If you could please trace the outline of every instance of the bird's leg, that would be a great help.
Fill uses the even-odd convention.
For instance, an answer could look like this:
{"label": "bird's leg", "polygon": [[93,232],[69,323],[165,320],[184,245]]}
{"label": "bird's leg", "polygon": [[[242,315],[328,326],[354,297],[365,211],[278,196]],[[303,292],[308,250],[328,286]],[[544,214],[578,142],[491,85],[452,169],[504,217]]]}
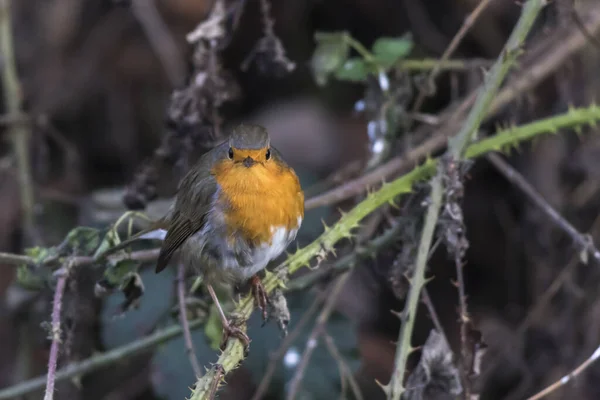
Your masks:
{"label": "bird's leg", "polygon": [[239,328],[235,326],[233,322],[228,321],[217,297],[212,285],[206,284],[207,288],[212,299],[216,306],[219,313],[223,328],[223,336],[220,347],[223,351],[228,339],[232,336],[238,339],[243,343],[245,351],[248,349],[250,341],[249,337]]}
{"label": "bird's leg", "polygon": [[266,290],[262,284],[261,280],[257,274],[252,277],[251,280],[252,290],[252,294],[257,305],[261,309],[262,313],[263,321],[266,322],[267,318],[267,305],[270,304],[270,299],[268,298]]}

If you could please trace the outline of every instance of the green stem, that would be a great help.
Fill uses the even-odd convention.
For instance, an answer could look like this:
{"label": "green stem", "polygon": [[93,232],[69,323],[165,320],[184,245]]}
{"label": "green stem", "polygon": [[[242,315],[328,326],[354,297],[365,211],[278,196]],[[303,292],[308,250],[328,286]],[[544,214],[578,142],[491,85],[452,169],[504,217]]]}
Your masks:
{"label": "green stem", "polygon": [[[469,146],[465,154],[467,158],[475,158],[494,150],[507,150],[521,142],[532,139],[544,133],[555,133],[562,129],[575,128],[585,124],[593,124],[600,119],[600,107],[593,105],[586,108],[571,110],[564,114],[506,130],[500,131],[495,135]],[[69,366],[57,371],[57,380],[73,378],[113,364],[127,357],[146,351],[181,334],[181,328],[177,326],[157,332],[151,336]],[[293,272],[305,265],[316,256],[323,256],[319,243],[323,241],[325,235],[337,235],[326,241],[333,243],[342,238],[341,234],[344,230],[334,230],[328,227],[328,231],[318,238],[312,245],[299,250],[277,269],[279,273],[275,275],[271,274],[265,281],[269,292],[284,284],[280,277],[285,277],[287,267]],[[394,186],[392,192],[377,191],[369,196],[374,197],[386,196],[381,201],[371,202],[369,208],[385,202],[397,194],[408,191],[417,181],[427,178],[435,172],[436,162],[430,159],[428,162],[417,167],[411,172],[383,186],[387,187]],[[45,383],[45,375],[0,391],[0,400],[21,396],[42,388]],[[229,366],[235,366],[242,360],[243,354],[232,351],[231,347],[237,344],[238,340],[230,340],[227,348],[218,359]],[[0,264],[13,264],[32,263],[36,261],[28,257],[9,253],[0,253]],[[365,215],[375,210],[370,208],[366,210],[364,201],[339,220],[336,225],[348,225],[348,221],[355,219],[354,213]],[[146,261],[154,260],[159,252],[155,249],[131,253],[131,258]],[[236,313],[243,316],[252,313],[252,298],[246,298],[237,307]],[[74,261],[79,266],[91,265],[94,261],[94,257],[76,257]],[[197,389],[196,399],[204,399],[202,389]],[[192,329],[199,326],[199,321],[189,322]],[[196,387],[201,388],[207,381],[203,380],[196,383]],[[215,367],[206,374],[214,377]]]}
{"label": "green stem", "polygon": [[343,37],[345,42],[359,53],[364,60],[377,66],[377,61],[373,55],[364,45],[347,33],[344,33]]}
{"label": "green stem", "polygon": [[[2,83],[7,114],[12,118],[17,118],[21,116],[21,103],[22,97],[16,69],[16,62],[14,53],[10,6],[10,0],[0,0],[0,53],[3,59],[2,74]],[[34,233],[34,198],[31,174],[29,152],[30,130],[27,124],[10,124],[9,129],[9,135],[11,139],[14,153],[17,161],[19,188],[23,213],[24,231],[28,242]]]}
{"label": "green stem", "polygon": [[[429,160],[405,175],[388,184],[384,184],[378,191],[368,195],[367,198],[346,214],[332,227],[327,227],[322,235],[310,244],[292,255],[276,269],[274,274],[269,274],[262,283],[269,294],[276,288],[284,285],[282,281],[288,275],[309,264],[315,256],[318,260],[323,260],[327,254],[333,251],[333,246],[340,240],[351,236],[352,231],[362,219],[383,204],[393,201],[399,195],[409,192],[414,184],[431,176],[435,171],[437,163],[433,160]],[[506,148],[544,133],[555,132],[559,129],[572,127],[600,120],[600,107],[594,105],[587,108],[578,110],[572,110],[563,115],[520,127],[503,131],[469,147],[466,154],[471,159],[490,151]],[[217,363],[223,366],[226,375],[243,360],[243,349],[238,340],[232,339],[228,343],[226,348],[219,358]],[[192,393],[191,400],[206,400],[212,386],[213,379],[219,380],[223,378],[213,366],[197,383]],[[254,309],[253,296],[246,296],[236,307],[235,314],[242,320],[247,320]]]}
{"label": "green stem", "polygon": [[405,71],[416,71],[414,72],[434,70],[432,69],[437,68],[443,71],[461,71],[479,68],[487,68],[491,66],[492,62],[488,60],[483,60],[475,59],[471,60],[467,59],[456,59],[446,60],[441,62],[437,59],[433,58],[425,58],[423,59],[407,59],[398,61],[395,65],[397,69]]}
{"label": "green stem", "polygon": [[488,75],[484,84],[480,90],[473,107],[468,116],[461,130],[456,136],[449,140],[449,150],[454,159],[461,159],[466,148],[475,137],[478,130],[500,86],[521,52],[521,47],[530,31],[537,16],[543,7],[547,4],[547,0],[528,0],[524,6],[518,22],[504,48]]}
{"label": "green stem", "polygon": [[[435,171],[437,161],[429,160],[409,173],[384,186],[342,217],[333,228],[328,228],[315,242],[292,255],[276,269],[277,274],[270,274],[264,282],[270,294],[276,287],[284,285],[282,278],[306,265],[315,257],[324,258],[338,240],[350,235],[352,229],[362,218],[375,210],[378,206],[394,199],[397,195],[409,192],[414,184],[431,176]],[[586,124],[593,124],[600,120],[600,107],[593,105],[582,109],[571,109],[567,113],[537,121],[529,124],[500,131],[495,135],[470,145],[465,154],[465,158],[475,158],[491,151],[508,150],[519,143],[533,139],[545,133],[555,133],[562,129],[576,128]],[[130,356],[146,351],[181,334],[182,330],[178,325],[161,331],[140,340],[69,366],[57,371],[56,380],[62,380],[76,377],[113,364]],[[0,391],[0,400],[17,397],[43,388],[45,383],[45,375]],[[243,351],[237,352],[238,340],[231,339],[223,353],[218,360],[228,367],[227,373],[243,359]],[[10,253],[0,253],[0,264],[11,264],[36,263],[32,258]],[[253,309],[253,297],[246,297],[237,305],[236,313],[247,319]],[[214,378],[215,368],[212,368],[196,385],[194,399],[205,399],[203,385],[211,382],[207,376]],[[155,249],[132,252],[131,259],[149,261],[155,259],[159,251]],[[94,257],[76,257],[74,261],[79,266],[91,265],[94,261]],[[200,325],[199,321],[189,322],[192,330]],[[323,251],[319,243],[328,243],[327,251]]]}
{"label": "green stem", "polygon": [[[493,99],[509,70],[516,60],[522,44],[530,31],[537,16],[547,2],[546,0],[529,0],[524,6],[519,20],[501,54],[498,58],[480,90],[475,103],[468,116],[460,132],[450,140],[447,154],[454,160],[461,160],[467,147],[476,135]],[[442,197],[444,190],[443,180],[446,172],[442,167],[431,182],[431,202],[425,217],[425,227],[423,231],[419,247],[419,253],[412,278],[413,282],[409,290],[408,299],[403,315],[397,346],[394,371],[389,385],[384,388],[389,400],[399,400],[405,390],[403,384],[405,367],[408,356],[412,350],[411,341],[413,330],[413,324],[416,317],[418,301],[425,278],[427,255],[430,248],[442,201]],[[423,249],[425,255],[420,254]]]}
{"label": "green stem", "polygon": [[[130,357],[150,350],[161,344],[166,342],[182,334],[182,329],[179,325],[175,325],[156,332],[149,336],[138,340],[129,344],[92,357],[83,361],[70,364],[56,372],[55,380],[56,382],[81,376]],[[47,376],[43,375],[0,391],[0,400],[16,398],[41,389],[45,386]],[[202,320],[190,321],[190,330],[200,327]]]}
{"label": "green stem", "polygon": [[414,323],[416,319],[416,313],[421,291],[425,283],[425,271],[431,243],[437,222],[443,196],[443,187],[441,184],[441,175],[437,174],[431,181],[431,190],[428,208],[418,250],[415,269],[410,284],[410,288],[402,316],[402,325],[399,336],[395,358],[395,366],[391,380],[391,384],[389,388],[385,388],[389,399],[399,400],[401,395],[404,391],[403,383],[406,365],[406,359],[413,350],[411,343],[412,334]]}

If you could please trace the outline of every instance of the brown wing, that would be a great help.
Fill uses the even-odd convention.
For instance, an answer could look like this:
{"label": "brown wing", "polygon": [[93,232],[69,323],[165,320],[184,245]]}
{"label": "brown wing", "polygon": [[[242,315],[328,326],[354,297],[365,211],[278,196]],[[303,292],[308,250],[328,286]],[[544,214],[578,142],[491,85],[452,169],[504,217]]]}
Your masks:
{"label": "brown wing", "polygon": [[214,154],[208,151],[199,161],[197,165],[193,167],[181,183],[179,192],[177,196],[175,209],[177,210],[171,216],[169,227],[160,251],[155,270],[157,274],[165,268],[173,255],[188,238],[203,228],[206,222],[207,216],[212,206],[212,202],[213,196],[216,190],[216,182],[212,176],[209,165]]}
{"label": "brown wing", "polygon": [[177,215],[173,219],[170,227],[164,240],[159,254],[155,271],[157,273],[161,272],[167,265],[175,251],[182,245],[185,240],[195,233],[202,227],[203,223],[199,224],[197,230],[191,220],[184,217],[178,212]]}

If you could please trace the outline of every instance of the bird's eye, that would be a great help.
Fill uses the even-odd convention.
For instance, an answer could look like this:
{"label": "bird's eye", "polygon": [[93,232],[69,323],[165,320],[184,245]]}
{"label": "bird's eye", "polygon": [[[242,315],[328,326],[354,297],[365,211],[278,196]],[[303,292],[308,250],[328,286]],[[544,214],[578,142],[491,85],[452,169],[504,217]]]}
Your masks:
{"label": "bird's eye", "polygon": [[271,157],[271,153],[270,149],[267,149],[265,156],[266,160],[269,160]]}
{"label": "bird's eye", "polygon": [[228,155],[229,159],[233,159],[234,153],[232,148],[230,147],[228,151]]}

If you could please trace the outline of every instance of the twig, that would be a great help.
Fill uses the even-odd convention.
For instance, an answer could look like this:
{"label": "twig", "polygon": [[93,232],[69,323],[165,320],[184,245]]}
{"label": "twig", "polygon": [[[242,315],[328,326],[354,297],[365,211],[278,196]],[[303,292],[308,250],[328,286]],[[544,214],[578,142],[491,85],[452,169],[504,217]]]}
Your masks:
{"label": "twig", "polygon": [[131,7],[134,14],[140,23],[150,43],[161,62],[172,86],[177,88],[184,83],[186,72],[181,53],[177,45],[167,27],[161,17],[156,7],[155,0],[132,0]]}
{"label": "twig", "polygon": [[298,322],[294,329],[288,334],[275,353],[271,357],[265,373],[251,400],[261,400],[266,394],[273,376],[277,369],[279,361],[284,357],[288,349],[296,339],[304,328],[308,323],[319,308],[324,299],[327,292],[323,291],[317,296]]}
{"label": "twig", "polygon": [[422,290],[422,300],[428,310],[431,319],[434,327],[439,334],[443,335],[447,343],[448,343],[446,334],[442,324],[436,311],[432,300],[429,294],[426,286],[424,286]]}
{"label": "twig", "polygon": [[[538,297],[538,298],[524,319],[521,321],[517,330],[517,335],[523,335],[527,330],[536,318],[549,303],[554,296],[571,275],[576,266],[581,262],[581,254],[576,254],[571,259],[567,265],[555,278],[542,295]],[[589,230],[590,237],[594,237],[600,228],[600,215],[597,216]]]}
{"label": "twig", "polygon": [[[290,256],[262,281],[267,293],[271,293],[276,289],[284,286],[284,281],[289,275],[310,264],[315,257],[320,261],[324,260],[335,248],[336,243],[345,238],[351,237],[354,230],[364,218],[380,207],[393,201],[400,196],[411,192],[413,185],[431,176],[435,171],[436,161],[430,159],[407,174],[383,186],[377,191],[371,193],[351,210],[343,215],[333,227],[329,227],[314,241]],[[510,147],[545,133],[554,132],[559,129],[586,124],[600,120],[600,107],[593,105],[585,108],[571,110],[565,114],[541,120],[522,126],[503,131],[470,145],[465,155],[468,158],[474,158],[494,150]],[[235,369],[245,357],[243,346],[238,340],[229,340],[225,349],[219,356],[217,364],[223,368],[226,374]],[[212,367],[202,378],[197,381],[192,392],[191,400],[205,400],[208,394],[207,389],[216,377],[221,376],[216,367]],[[255,308],[254,296],[247,295],[239,301],[234,312],[241,323],[240,328],[243,329],[245,321],[249,319]]]}
{"label": "twig", "polygon": [[343,380],[344,375],[348,380],[351,389],[353,393],[356,400],[362,400],[363,398],[360,388],[354,377],[351,370],[343,358],[338,349],[332,337],[326,332],[324,332],[323,336],[325,340],[325,343],[331,355],[336,361],[338,363],[338,367],[340,371],[340,375]]}
{"label": "twig", "polygon": [[404,228],[401,223],[397,223],[377,237],[373,239],[364,245],[356,247],[352,252],[338,259],[330,266],[323,266],[304,275],[292,279],[286,286],[288,291],[293,291],[302,290],[313,285],[316,282],[332,273],[341,273],[354,267],[361,260],[378,253],[383,249],[391,245],[398,240],[398,233]]}
{"label": "twig", "polygon": [[593,364],[600,356],[600,345],[590,357],[568,374],[564,376],[546,388],[534,395],[528,398],[527,400],[538,400],[548,395],[569,382],[580,374]]}
{"label": "twig", "polygon": [[35,260],[28,256],[10,253],[0,252],[0,264],[15,265],[28,264],[26,265],[35,266]]}
{"label": "twig", "polygon": [[[425,282],[425,269],[429,250],[440,210],[443,194],[443,178],[444,170],[442,166],[437,174],[431,181],[431,193],[423,230],[419,246],[418,253],[407,300],[402,317],[402,325],[399,334],[394,369],[390,383],[384,389],[389,399],[399,400],[404,390],[403,381],[407,358],[412,349],[411,344],[412,330],[416,317],[417,305],[421,290]],[[452,159],[457,161],[462,159],[469,144],[474,137],[498,89],[517,57],[521,46],[529,32],[538,14],[546,4],[546,0],[529,0],[524,6],[521,15],[502,52],[495,63],[478,95],[474,106],[460,132],[450,140],[448,154]]]}
{"label": "twig", "polygon": [[[395,157],[369,173],[341,185],[317,196],[307,199],[305,207],[311,209],[331,204],[335,204],[364,192],[367,187],[376,187],[385,179],[392,177],[408,170],[427,156],[441,149],[446,145],[448,137],[455,133],[458,124],[462,121],[467,110],[474,104],[476,97],[476,91],[467,96],[458,107],[451,106],[440,115],[439,122],[440,127],[435,134],[407,154]],[[581,50],[588,42],[579,29],[572,28],[565,32],[561,32],[561,40],[558,42],[552,37],[551,51],[545,51],[511,80],[507,84],[495,97],[488,110],[487,117],[494,115],[515,99],[530,90],[556,70],[556,68],[572,58],[573,54]],[[596,34],[600,29],[600,7],[590,9],[587,14],[585,25],[589,33]],[[428,127],[422,127],[416,131],[416,136],[423,136],[432,130]],[[543,42],[540,46],[546,48],[548,43]]]}
{"label": "twig", "polygon": [[185,298],[185,267],[181,262],[178,267],[178,276],[177,280],[178,296],[180,320],[182,327],[186,350],[190,363],[197,379],[203,375],[196,355],[190,331]]}
{"label": "twig", "polygon": [[26,114],[22,113],[17,115],[11,114],[5,114],[0,116],[0,125],[5,126],[3,125],[21,124],[28,125],[36,123],[35,119]]}
{"label": "twig", "polygon": [[459,301],[460,334],[461,352],[461,365],[462,363],[461,374],[463,381],[465,399],[470,399],[472,390],[471,383],[468,376],[470,362],[469,359],[470,354],[468,332],[470,319],[468,309],[465,290],[465,286],[463,268],[463,264],[461,258],[457,255],[455,258],[455,267],[457,278],[457,286]]}
{"label": "twig", "polygon": [[[339,240],[349,236],[351,232],[364,217],[396,197],[409,192],[415,183],[429,176],[434,172],[435,162],[429,161],[371,194],[338,221],[334,229],[330,228],[312,243],[289,257],[275,269],[276,273],[267,278],[263,283],[268,294],[281,285],[281,273],[290,274],[307,265],[316,256],[325,256]],[[478,157],[492,150],[502,148],[535,138],[541,134],[588,123],[600,120],[600,108],[595,105],[586,108],[571,110],[567,113],[503,131],[469,146],[466,156],[470,158]],[[129,344],[83,361],[72,364],[56,372],[56,381],[81,376],[152,348],[181,334],[182,330],[180,326],[174,326]],[[44,375],[0,391],[0,400],[14,398],[43,388],[47,377]],[[218,364],[226,367],[226,372],[231,371],[244,357],[243,347],[238,340],[228,341],[228,346],[219,358]],[[143,262],[155,260],[158,254],[158,249],[133,252],[127,255],[113,256],[117,259],[129,258]],[[23,263],[35,265],[35,260],[30,257],[7,253],[0,253],[0,263],[19,265]],[[214,366],[197,384],[192,399],[204,399],[206,383],[210,384],[217,372]],[[254,297],[247,296],[239,302],[235,312],[247,321],[254,307]],[[72,266],[92,265],[96,260],[89,256],[72,257]],[[197,320],[189,323],[192,330],[201,325],[202,320]]]}
{"label": "twig", "polygon": [[63,294],[64,296],[68,275],[68,268],[66,268],[59,273],[54,294],[52,314],[51,315],[51,337],[52,341],[50,351],[48,366],[46,386],[44,400],[53,400],[56,377],[56,373],[59,348],[61,340],[61,328],[60,324],[62,304]]}
{"label": "twig", "polygon": [[[81,377],[89,373],[131,357],[151,350],[159,345],[168,341],[182,334],[182,327],[175,325],[156,332],[149,336],[128,344],[98,355],[93,356],[85,360],[70,364],[56,372],[55,377],[55,382],[57,382],[77,377]],[[43,388],[46,382],[46,374],[19,384],[0,390],[0,400],[11,399],[25,395]],[[190,322],[190,327],[192,330],[201,326],[203,322],[202,318]]]}
{"label": "twig", "polygon": [[439,60],[431,70],[427,78],[425,85],[420,88],[417,99],[414,104],[413,108],[413,112],[417,112],[422,106],[424,101],[428,94],[428,91],[435,87],[434,81],[448,59],[454,52],[467,33],[471,28],[480,15],[490,3],[490,0],[482,0],[472,12],[467,16],[458,32],[455,35]]}
{"label": "twig", "polygon": [[452,71],[461,71],[482,68],[488,68],[493,64],[493,60],[479,59],[446,59],[442,60],[434,58],[426,58],[422,59],[407,59],[399,61],[395,66],[398,70],[419,71],[433,71],[437,70]]}
{"label": "twig", "polygon": [[594,244],[590,237],[581,233],[570,223],[555,210],[531,184],[515,169],[498,155],[490,152],[486,157],[504,177],[518,188],[547,216],[576,243],[581,252],[589,252],[595,260],[600,261],[600,252]]}
{"label": "twig", "polygon": [[294,400],[299,391],[304,374],[314,350],[317,346],[319,338],[324,332],[325,326],[330,316],[333,311],[339,294],[350,276],[350,272],[346,272],[337,279],[333,284],[331,291],[328,290],[329,295],[323,309],[318,317],[314,327],[311,332],[307,341],[305,350],[302,356],[295,373],[291,381],[286,400]]}
{"label": "twig", "polygon": [[[16,68],[16,63],[13,46],[13,41],[10,6],[10,0],[0,0],[0,51],[2,59],[2,84],[4,91],[4,100],[8,115],[14,118],[21,115],[21,108],[22,96]],[[9,130],[13,148],[17,162],[19,187],[23,216],[23,224],[26,241],[30,241],[35,233],[34,226],[34,196],[29,153],[30,130],[25,124],[10,124]]]}
{"label": "twig", "polygon": [[[113,260],[120,260],[127,259],[142,262],[148,262],[156,260],[160,249],[151,249],[147,250],[141,250],[123,254],[111,255],[109,258]],[[10,253],[0,252],[0,264],[13,265],[15,266],[23,264],[34,266],[36,265],[36,260],[28,256]],[[71,258],[72,267],[88,266],[93,264],[99,260],[92,256],[75,256]]]}

